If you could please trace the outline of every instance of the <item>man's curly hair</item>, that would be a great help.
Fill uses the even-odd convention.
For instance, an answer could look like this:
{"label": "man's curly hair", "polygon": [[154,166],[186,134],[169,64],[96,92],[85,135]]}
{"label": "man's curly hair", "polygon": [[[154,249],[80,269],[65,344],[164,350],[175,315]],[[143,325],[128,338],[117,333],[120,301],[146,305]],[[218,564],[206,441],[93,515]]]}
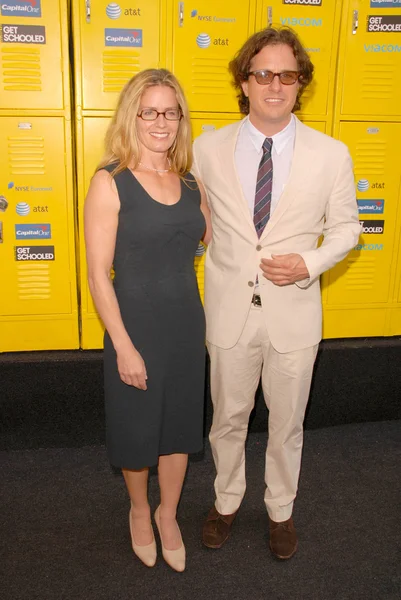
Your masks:
{"label": "man's curly hair", "polygon": [[249,100],[245,95],[241,87],[241,83],[248,80],[251,61],[264,47],[280,45],[284,44],[290,46],[297,61],[300,73],[299,80],[300,85],[293,111],[298,111],[301,107],[300,99],[305,88],[312,81],[314,68],[312,63],[306,51],[302,45],[296,33],[289,27],[276,28],[272,27],[267,28],[254,34],[248,39],[229,64],[229,69],[234,80],[233,84],[237,92],[237,96],[240,110],[246,116],[249,112]]}

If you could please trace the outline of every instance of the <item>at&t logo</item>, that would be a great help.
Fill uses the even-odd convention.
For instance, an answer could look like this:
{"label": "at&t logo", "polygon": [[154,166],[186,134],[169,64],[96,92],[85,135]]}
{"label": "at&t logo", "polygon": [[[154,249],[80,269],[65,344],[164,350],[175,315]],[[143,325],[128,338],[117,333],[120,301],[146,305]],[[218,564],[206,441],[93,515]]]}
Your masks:
{"label": "at&t logo", "polygon": [[214,46],[228,46],[229,44],[229,39],[227,38],[215,38],[212,40],[210,36],[206,33],[202,33],[197,36],[196,41],[198,47],[204,49],[208,48],[212,43],[213,45]]}
{"label": "at&t logo", "polygon": [[106,10],[106,15],[111,19],[118,19],[121,15],[121,7],[116,3],[111,3],[107,5]]}
{"label": "at&t logo", "polygon": [[367,191],[369,189],[370,185],[369,181],[366,179],[360,179],[357,183],[357,187],[358,191],[363,192]]}
{"label": "at&t logo", "polygon": [[196,42],[199,48],[207,48],[211,45],[211,40],[210,36],[206,33],[201,33],[196,37]]}
{"label": "at&t logo", "polygon": [[16,210],[17,214],[21,216],[25,216],[29,214],[30,212],[30,206],[28,203],[24,202],[18,202],[16,206]]}

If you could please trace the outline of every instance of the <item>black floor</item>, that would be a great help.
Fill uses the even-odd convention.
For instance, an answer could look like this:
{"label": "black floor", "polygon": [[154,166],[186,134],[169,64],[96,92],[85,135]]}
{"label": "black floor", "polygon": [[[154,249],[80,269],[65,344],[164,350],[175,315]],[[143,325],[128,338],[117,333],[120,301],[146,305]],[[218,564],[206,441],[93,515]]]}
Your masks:
{"label": "black floor", "polygon": [[[121,476],[110,471],[103,447],[33,449],[0,453],[1,511],[1,600],[137,600],[141,599],[182,600],[214,599],[221,600],[399,600],[401,596],[400,542],[401,538],[400,499],[400,460],[401,434],[400,421],[384,421],[375,423],[351,424],[306,432],[303,464],[299,494],[294,514],[300,542],[298,553],[289,562],[279,562],[270,555],[268,548],[267,521],[263,503],[263,467],[266,439],[263,433],[251,433],[247,452],[248,490],[229,542],[220,550],[208,550],[200,544],[201,522],[213,499],[212,487],[214,472],[209,449],[191,461],[179,512],[179,520],[187,550],[187,571],[181,575],[170,570],[160,556],[154,569],[145,568],[132,553],[128,530],[128,503]],[[150,495],[153,508],[158,505],[157,477],[150,478]]]}

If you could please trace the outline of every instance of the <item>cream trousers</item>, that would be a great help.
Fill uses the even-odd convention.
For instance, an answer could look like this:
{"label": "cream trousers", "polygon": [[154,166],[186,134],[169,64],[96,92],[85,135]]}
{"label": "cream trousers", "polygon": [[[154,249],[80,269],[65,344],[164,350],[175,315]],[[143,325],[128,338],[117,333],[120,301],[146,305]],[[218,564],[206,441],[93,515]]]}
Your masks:
{"label": "cream trousers", "polygon": [[252,305],[241,337],[233,348],[225,349],[209,344],[211,393],[214,410],[210,439],[217,475],[215,480],[216,508],[221,514],[231,514],[239,508],[246,490],[245,465],[245,443],[247,435],[249,416],[254,404],[255,395],[260,379],[266,404],[269,410],[268,439],[265,461],[265,478],[266,488],[264,500],[270,518],[275,521],[285,521],[291,516],[298,483],[303,442],[303,422],[318,345],[297,351],[280,354],[271,346],[261,308]]}

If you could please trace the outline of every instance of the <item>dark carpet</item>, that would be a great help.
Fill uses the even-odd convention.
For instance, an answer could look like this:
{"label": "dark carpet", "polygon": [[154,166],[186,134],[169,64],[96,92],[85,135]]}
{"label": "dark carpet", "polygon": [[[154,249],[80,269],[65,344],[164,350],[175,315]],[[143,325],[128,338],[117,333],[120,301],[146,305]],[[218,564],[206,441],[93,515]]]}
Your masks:
{"label": "dark carpet", "polygon": [[[278,562],[268,551],[267,522],[263,501],[264,486],[263,477],[266,436],[260,432],[250,434],[247,451],[248,489],[230,540],[222,550],[208,550],[200,544],[201,522],[212,502],[214,471],[209,448],[191,460],[179,512],[179,520],[187,550],[187,571],[182,574],[175,573],[159,558],[155,568],[149,570],[138,561],[131,550],[128,528],[128,503],[122,477],[110,470],[103,447],[36,449],[0,453],[1,467],[1,600],[185,600],[211,599],[225,600],[399,600],[401,595],[400,552],[401,529],[400,510],[400,462],[401,430],[399,421],[353,424],[306,432],[300,490],[294,514],[300,542],[298,553],[289,562]],[[158,505],[157,477],[150,477],[150,496],[153,509]]]}

